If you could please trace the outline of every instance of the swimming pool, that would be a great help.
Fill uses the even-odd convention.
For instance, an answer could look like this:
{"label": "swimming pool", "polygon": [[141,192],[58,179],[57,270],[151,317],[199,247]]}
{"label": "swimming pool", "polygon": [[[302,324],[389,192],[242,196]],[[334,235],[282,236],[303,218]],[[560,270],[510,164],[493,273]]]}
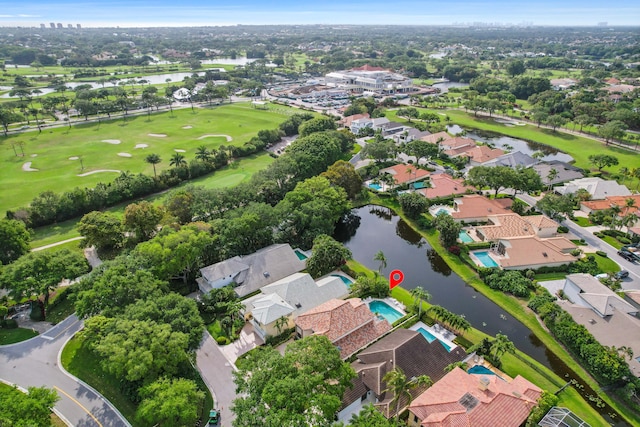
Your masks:
{"label": "swimming pool", "polygon": [[473,255],[482,263],[484,267],[497,267],[499,266],[491,257],[487,251],[479,251],[477,252],[473,252]]}
{"label": "swimming pool", "polygon": [[448,216],[449,212],[449,211],[443,208],[441,208],[436,212],[435,216],[437,216],[441,214],[447,214]]}
{"label": "swimming pool", "polygon": [[382,188],[381,184],[374,183],[370,183],[369,182],[368,187],[377,191],[380,191]]}
{"label": "swimming pool", "polygon": [[294,251],[296,255],[299,259],[300,260],[305,260],[309,257],[301,251],[302,250],[296,249]]}
{"label": "swimming pool", "polygon": [[480,365],[475,365],[466,371],[470,374],[475,374],[492,375],[496,375],[494,372],[484,366]]}
{"label": "swimming pool", "polygon": [[[434,342],[432,341],[439,339],[436,337],[427,330],[421,327],[417,329],[415,330],[419,332],[425,337],[425,338],[429,343]],[[449,344],[440,340],[438,340],[441,345],[449,352],[451,352],[452,348]]]}
{"label": "swimming pool", "polygon": [[393,308],[385,302],[383,301],[374,300],[374,301],[369,302],[369,309],[374,313],[378,315],[386,320],[391,324],[404,316],[401,312]]}
{"label": "swimming pool", "polygon": [[426,187],[426,186],[425,182],[424,182],[420,181],[422,182],[417,182],[413,183],[413,188],[416,189],[421,189]]}
{"label": "swimming pool", "polygon": [[460,231],[459,236],[460,241],[463,243],[470,243],[474,241],[468,234],[466,231]]}
{"label": "swimming pool", "polygon": [[343,275],[333,274],[330,276],[339,278],[348,286],[349,286],[353,284],[353,281]]}

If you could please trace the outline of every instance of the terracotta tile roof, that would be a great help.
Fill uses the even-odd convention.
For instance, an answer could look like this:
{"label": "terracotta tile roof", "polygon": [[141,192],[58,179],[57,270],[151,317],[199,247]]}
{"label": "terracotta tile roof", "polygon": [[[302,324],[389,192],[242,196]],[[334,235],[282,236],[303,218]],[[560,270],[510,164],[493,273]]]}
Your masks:
{"label": "terracotta tile roof", "polygon": [[492,215],[511,213],[511,211],[507,210],[505,204],[509,206],[512,201],[511,199],[489,199],[481,195],[468,195],[461,198],[457,198],[454,202],[456,210],[452,214],[453,219],[464,220],[478,218],[485,218]]}
{"label": "terracotta tile roof", "polygon": [[477,146],[466,152],[469,157],[471,161],[481,164],[495,159],[505,154],[503,150],[499,149],[495,149],[485,145],[480,145],[482,146]]}
{"label": "terracotta tile roof", "polygon": [[345,117],[341,120],[340,121],[341,124],[346,127],[350,127],[353,121],[365,118],[370,118],[369,113],[365,113],[361,114],[357,114]]}
{"label": "terracotta tile roof", "polygon": [[545,265],[563,263],[568,264],[573,262],[577,259],[568,253],[566,253],[577,247],[564,237],[542,239],[532,236],[530,237],[524,237],[504,239],[498,241],[505,246],[505,256],[493,256],[501,267],[507,269],[511,268],[516,269],[529,267],[534,268]]}
{"label": "terracotta tile roof", "polygon": [[410,412],[416,415],[424,427],[452,427],[456,426],[483,427],[518,427],[524,422],[535,405],[542,392],[540,388],[519,376],[512,380],[504,380],[494,375],[480,375],[470,374],[459,368],[455,368],[414,400],[409,407]]}
{"label": "terracotta tile roof", "polygon": [[[352,381],[355,390],[362,391],[364,385],[365,392],[372,389],[381,404],[376,406],[388,417],[395,415],[395,407],[390,407],[389,404],[394,396],[390,393],[383,393],[387,386],[382,380],[385,374],[398,366],[402,369],[407,378],[417,377],[421,375],[427,375],[435,382],[445,375],[444,368],[449,364],[463,360],[466,356],[466,352],[458,346],[449,353],[437,340],[430,343],[417,331],[402,329],[398,329],[358,354],[358,360],[351,365],[359,376]],[[343,398],[343,408],[361,398],[364,393],[359,394],[348,391]],[[423,390],[416,389],[412,393],[413,397],[419,395]],[[405,407],[401,402],[400,408]]]}
{"label": "terracotta tile roof", "polygon": [[484,236],[483,240],[488,241],[496,240],[502,238],[532,236],[536,235],[543,228],[557,228],[558,224],[544,215],[529,216],[523,217],[515,213],[495,215],[487,216],[492,225],[481,226],[475,227],[479,236]]}
{"label": "terracotta tile roof", "polygon": [[428,142],[435,144],[441,139],[445,140],[449,140],[453,138],[453,137],[446,132],[442,131],[434,134],[424,136],[420,138],[420,140]]}
{"label": "terracotta tile roof", "polygon": [[474,190],[474,187],[465,185],[463,179],[455,179],[447,174],[438,174],[436,175],[431,175],[430,182],[431,187],[419,190],[418,192],[428,198],[447,197],[447,196],[463,194],[470,190]]}
{"label": "terracotta tile roof", "polygon": [[464,137],[456,137],[445,140],[439,144],[446,150],[453,150],[465,147],[473,148],[476,147],[476,142],[472,139]]}
{"label": "terracotta tile roof", "polygon": [[430,175],[430,172],[422,169],[418,169],[412,165],[399,164],[389,168],[381,169],[379,173],[388,173],[392,175],[397,185],[405,183],[411,183],[427,177]]}
{"label": "terracotta tile roof", "polygon": [[[606,198],[602,200],[594,200],[581,202],[581,206],[582,205],[590,209],[595,211],[600,210],[605,210],[611,208],[614,204],[622,208],[620,216],[624,216],[628,213],[637,212],[640,206],[640,195],[636,194],[637,195],[621,196],[611,196]],[[629,208],[625,207],[627,199],[633,199],[635,203],[634,207]]]}
{"label": "terracotta tile roof", "polygon": [[367,304],[357,297],[345,300],[332,299],[298,316],[295,322],[297,326],[304,331],[309,331],[315,335],[326,335],[330,341],[340,347],[342,357],[345,358],[390,330],[392,326],[385,320],[379,320],[370,310]]}

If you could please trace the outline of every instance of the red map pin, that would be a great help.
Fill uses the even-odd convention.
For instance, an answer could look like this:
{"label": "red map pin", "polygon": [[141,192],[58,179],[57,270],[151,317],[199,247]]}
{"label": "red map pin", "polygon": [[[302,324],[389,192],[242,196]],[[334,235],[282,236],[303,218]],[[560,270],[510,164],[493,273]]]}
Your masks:
{"label": "red map pin", "polygon": [[392,289],[402,283],[404,279],[404,275],[402,271],[400,270],[393,270],[390,274],[389,279],[390,285],[390,289]]}

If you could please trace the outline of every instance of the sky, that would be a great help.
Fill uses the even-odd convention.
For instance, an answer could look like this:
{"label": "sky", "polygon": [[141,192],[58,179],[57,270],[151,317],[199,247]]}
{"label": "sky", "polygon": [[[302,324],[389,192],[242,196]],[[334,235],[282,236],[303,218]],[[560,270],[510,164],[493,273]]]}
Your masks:
{"label": "sky", "polygon": [[311,0],[185,0],[181,1],[159,0],[100,1],[56,0],[1,0],[0,5],[0,26],[38,26],[42,23],[80,24],[85,27],[213,26],[243,24],[249,25],[270,24],[364,24],[415,25],[446,25],[476,22],[512,24],[527,22],[537,25],[551,25],[592,26],[605,21],[610,25],[640,25],[640,0],[621,0],[611,3],[598,0],[539,0],[535,1],[509,0],[450,0],[444,1],[422,0]]}

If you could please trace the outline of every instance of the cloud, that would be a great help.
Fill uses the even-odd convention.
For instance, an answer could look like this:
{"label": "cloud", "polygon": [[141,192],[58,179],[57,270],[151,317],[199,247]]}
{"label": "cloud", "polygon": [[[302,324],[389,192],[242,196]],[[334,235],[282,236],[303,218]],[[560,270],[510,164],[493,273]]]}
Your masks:
{"label": "cloud", "polygon": [[0,14],[0,18],[36,18],[40,17],[40,15],[22,14],[13,15],[9,14]]}

